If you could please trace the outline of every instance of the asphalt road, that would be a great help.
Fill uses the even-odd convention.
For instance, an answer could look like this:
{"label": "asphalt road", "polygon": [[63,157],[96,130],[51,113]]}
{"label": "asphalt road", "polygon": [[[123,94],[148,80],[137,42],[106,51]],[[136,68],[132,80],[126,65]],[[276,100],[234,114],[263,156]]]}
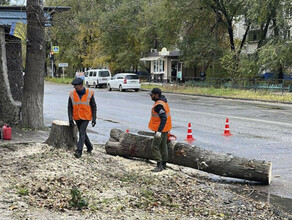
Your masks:
{"label": "asphalt road", "polygon": [[[173,123],[173,128],[171,132],[176,135],[179,141],[184,141],[187,135],[188,123],[191,123],[193,135],[196,140],[192,143],[198,146],[212,151],[231,153],[238,156],[254,159],[259,159],[272,161],[272,182],[270,186],[256,186],[261,190],[265,191],[269,195],[276,195],[287,198],[292,198],[292,139],[291,135],[292,123],[292,105],[282,104],[272,104],[260,102],[243,101],[172,94],[165,94],[168,100],[170,106]],[[97,125],[93,128],[89,125],[88,132],[91,140],[95,143],[105,143],[109,138],[109,133],[112,128],[118,128],[135,133],[140,130],[148,131],[148,122],[150,118],[150,113],[153,102],[147,92],[124,92],[112,91],[110,92],[105,89],[93,89],[95,93],[95,97],[98,107],[98,116]],[[50,126],[53,120],[68,120],[67,113],[67,104],[69,93],[72,89],[72,85],[64,85],[45,83],[44,113],[45,125]],[[229,118],[230,130],[233,136],[227,137],[221,135],[224,131],[226,118]]]}

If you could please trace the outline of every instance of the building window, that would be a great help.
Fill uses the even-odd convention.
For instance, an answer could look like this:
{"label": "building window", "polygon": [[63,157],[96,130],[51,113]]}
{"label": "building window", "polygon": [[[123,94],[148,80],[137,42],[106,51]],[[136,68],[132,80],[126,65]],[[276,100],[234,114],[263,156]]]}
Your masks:
{"label": "building window", "polygon": [[260,40],[261,34],[261,30],[250,30],[248,34],[248,41],[251,42],[256,42]]}
{"label": "building window", "polygon": [[153,68],[154,66],[153,72],[156,73],[163,73],[164,71],[164,60],[158,59],[160,60],[154,60],[154,64]]}

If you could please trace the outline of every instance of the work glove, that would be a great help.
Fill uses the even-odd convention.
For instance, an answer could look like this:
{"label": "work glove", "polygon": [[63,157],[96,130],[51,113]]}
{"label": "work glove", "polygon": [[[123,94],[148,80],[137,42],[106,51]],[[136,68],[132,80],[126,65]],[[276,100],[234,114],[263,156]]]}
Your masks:
{"label": "work glove", "polygon": [[71,120],[69,122],[70,127],[73,127],[74,126],[74,122],[75,121]]}
{"label": "work glove", "polygon": [[156,138],[161,138],[161,132],[156,132],[155,135]]}
{"label": "work glove", "polygon": [[96,121],[92,121],[92,126],[93,128],[96,124]]}

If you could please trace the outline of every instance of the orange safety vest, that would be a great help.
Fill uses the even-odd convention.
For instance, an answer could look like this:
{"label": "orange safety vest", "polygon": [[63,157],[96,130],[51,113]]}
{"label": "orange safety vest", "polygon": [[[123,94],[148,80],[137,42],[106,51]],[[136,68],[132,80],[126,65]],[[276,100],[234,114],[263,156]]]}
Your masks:
{"label": "orange safety vest", "polygon": [[86,93],[82,96],[81,101],[78,94],[76,91],[76,90],[70,92],[70,97],[72,102],[73,108],[73,119],[76,120],[92,120],[92,113],[90,104],[90,100],[92,96],[94,93],[88,89],[86,89]]}
{"label": "orange safety vest", "polygon": [[161,100],[159,100],[155,102],[152,108],[151,114],[151,118],[148,126],[150,130],[157,132],[160,124],[161,120],[158,113],[154,111],[154,108],[158,105],[163,105],[164,108],[166,112],[167,120],[164,129],[163,128],[162,132],[166,132],[170,131],[172,127],[171,120],[170,110],[168,104],[165,102]]}

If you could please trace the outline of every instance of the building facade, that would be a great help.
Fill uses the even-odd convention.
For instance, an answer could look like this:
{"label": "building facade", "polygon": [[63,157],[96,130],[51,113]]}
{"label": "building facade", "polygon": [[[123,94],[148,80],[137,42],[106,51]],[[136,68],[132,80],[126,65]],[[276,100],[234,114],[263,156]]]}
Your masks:
{"label": "building facade", "polygon": [[145,57],[141,58],[140,61],[149,62],[151,80],[158,81],[162,81],[171,83],[172,82],[183,82],[189,80],[196,79],[194,78],[200,77],[196,67],[190,68],[186,68],[183,64],[183,62],[180,57],[182,53],[178,50],[169,51],[164,47],[160,52],[155,49],[151,49],[150,53]]}

